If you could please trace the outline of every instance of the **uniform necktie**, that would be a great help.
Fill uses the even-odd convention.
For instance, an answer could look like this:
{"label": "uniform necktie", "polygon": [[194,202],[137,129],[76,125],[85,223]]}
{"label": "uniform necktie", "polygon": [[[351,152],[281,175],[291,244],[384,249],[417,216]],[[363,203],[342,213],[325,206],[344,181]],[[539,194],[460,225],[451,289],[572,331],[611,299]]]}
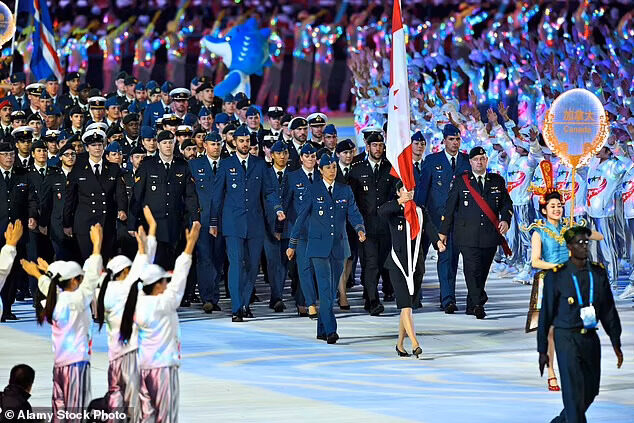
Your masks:
{"label": "uniform necktie", "polygon": [[375,164],[374,169],[374,177],[375,181],[378,180],[379,172],[379,164]]}
{"label": "uniform necktie", "polygon": [[480,189],[481,193],[483,193],[484,189],[483,179],[482,176],[479,176],[478,178],[478,182]]}
{"label": "uniform necktie", "polygon": [[28,167],[28,159],[24,159],[22,163],[23,163],[23,167],[26,168]]}
{"label": "uniform necktie", "polygon": [[313,176],[312,172],[309,172],[308,175],[308,179],[311,184],[313,183],[313,179],[312,174]]}
{"label": "uniform necktie", "polygon": [[170,168],[170,164],[169,162],[165,162],[166,173],[167,172],[169,173]]}
{"label": "uniform necktie", "polygon": [[417,172],[420,172],[420,161],[419,163],[418,161],[414,163],[414,167],[415,166]]}
{"label": "uniform necktie", "polygon": [[278,171],[277,173],[278,177],[277,180],[278,178],[278,183],[281,184],[283,179],[283,171]]}
{"label": "uniform necktie", "polygon": [[452,156],[451,161],[452,170],[455,171],[456,165],[456,160],[454,156],[453,158]]}
{"label": "uniform necktie", "polygon": [[22,99],[21,97],[17,99],[18,105],[18,110],[22,110]]}
{"label": "uniform necktie", "polygon": [[165,114],[170,114],[169,106],[168,108],[166,105],[165,110]]}
{"label": "uniform necktie", "polygon": [[10,180],[10,171],[5,170],[4,173],[4,177],[6,185],[7,184],[9,184]]}
{"label": "uniform necktie", "polygon": [[332,185],[328,187],[328,192],[331,198],[332,198],[332,192],[333,188]]}
{"label": "uniform necktie", "polygon": [[242,163],[242,167],[245,173],[246,173],[247,169],[247,165],[246,160],[242,160],[241,165]]}
{"label": "uniform necktie", "polygon": [[95,164],[94,166],[95,172],[94,172],[96,177],[98,178],[100,177],[99,164]]}
{"label": "uniform necktie", "polygon": [[350,168],[346,167],[343,169],[344,177],[347,178],[349,170],[349,169]]}
{"label": "uniform necktie", "polygon": [[45,175],[45,168],[41,168],[40,167],[39,172],[41,175],[42,176],[44,177]]}
{"label": "uniform necktie", "polygon": [[217,162],[215,161],[213,161],[212,168],[212,169],[214,176],[217,172]]}

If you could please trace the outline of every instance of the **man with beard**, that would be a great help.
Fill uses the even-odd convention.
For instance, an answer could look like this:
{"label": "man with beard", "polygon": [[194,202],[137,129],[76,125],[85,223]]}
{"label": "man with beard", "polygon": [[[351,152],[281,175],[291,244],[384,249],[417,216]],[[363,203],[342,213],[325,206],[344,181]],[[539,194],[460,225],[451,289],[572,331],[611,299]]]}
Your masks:
{"label": "man with beard", "polygon": [[170,91],[170,96],[172,100],[171,107],[172,113],[182,120],[184,125],[194,126],[197,120],[196,116],[193,114],[188,112],[188,101],[191,95],[190,91],[184,88],[177,88]]}
{"label": "man with beard", "polygon": [[290,121],[289,126],[292,136],[292,141],[289,145],[289,161],[288,166],[290,171],[299,169],[301,165],[300,156],[301,150],[307,139],[308,133],[308,124],[305,118],[301,117],[295,117]]}

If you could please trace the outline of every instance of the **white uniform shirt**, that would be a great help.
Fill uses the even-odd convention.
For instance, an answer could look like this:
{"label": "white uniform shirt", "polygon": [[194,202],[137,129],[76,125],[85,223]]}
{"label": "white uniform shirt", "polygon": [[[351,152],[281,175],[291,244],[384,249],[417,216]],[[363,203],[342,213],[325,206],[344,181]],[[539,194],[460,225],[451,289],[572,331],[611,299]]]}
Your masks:
{"label": "white uniform shirt", "polygon": [[139,334],[138,350],[139,364],[139,369],[151,369],[165,367],[178,366],[180,362],[180,329],[177,311],[184,293],[187,277],[192,261],[192,256],[183,252],[176,261],[172,278],[163,294],[152,296],[140,292],[135,312],[134,320],[138,326]]}

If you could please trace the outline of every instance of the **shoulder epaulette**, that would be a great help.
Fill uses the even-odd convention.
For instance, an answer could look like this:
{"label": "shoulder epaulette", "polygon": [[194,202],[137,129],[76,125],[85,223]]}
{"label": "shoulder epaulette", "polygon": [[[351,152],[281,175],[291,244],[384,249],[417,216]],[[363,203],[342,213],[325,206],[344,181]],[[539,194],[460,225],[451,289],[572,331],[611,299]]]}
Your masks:
{"label": "shoulder epaulette", "polygon": [[592,265],[597,266],[603,269],[605,269],[605,265],[604,264],[600,262],[596,262],[592,261],[591,263]]}
{"label": "shoulder epaulette", "polygon": [[360,160],[362,161],[359,161],[351,163],[350,167],[354,167],[360,164],[363,164],[365,160]]}

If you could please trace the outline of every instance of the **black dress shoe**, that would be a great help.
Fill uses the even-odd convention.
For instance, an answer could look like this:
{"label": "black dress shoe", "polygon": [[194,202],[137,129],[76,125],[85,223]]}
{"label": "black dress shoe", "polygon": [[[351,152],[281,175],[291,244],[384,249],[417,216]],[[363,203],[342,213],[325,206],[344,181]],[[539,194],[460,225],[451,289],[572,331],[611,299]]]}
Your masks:
{"label": "black dress shoe", "polygon": [[241,314],[242,313],[237,313],[239,314],[233,314],[232,317],[232,322],[243,322],[243,318]]}
{"label": "black dress shoe", "polygon": [[451,314],[455,313],[458,309],[454,302],[450,303],[446,306],[445,305],[444,310],[445,314]]}
{"label": "black dress shoe", "polygon": [[277,313],[283,312],[285,308],[284,304],[282,300],[277,300],[273,306],[274,311]]}
{"label": "black dress shoe", "polygon": [[467,308],[465,314],[468,315],[475,315],[474,313],[474,309],[472,306],[471,308]]}
{"label": "black dress shoe", "polygon": [[395,347],[398,356],[401,357],[408,357],[411,355],[407,353],[407,352],[399,350],[398,346]]}
{"label": "black dress shoe", "polygon": [[419,309],[423,307],[422,304],[423,303],[419,300],[420,301],[415,302],[417,301],[414,302],[413,307],[415,309]]}
{"label": "black dress shoe", "polygon": [[384,302],[392,302],[396,299],[395,298],[393,294],[384,294]]}
{"label": "black dress shoe", "polygon": [[217,304],[212,304],[213,308],[213,311],[222,311],[221,307]]}
{"label": "black dress shoe", "polygon": [[299,306],[297,309],[297,313],[299,317],[308,317],[308,313],[304,307],[304,311],[300,311]]}
{"label": "black dress shoe", "polygon": [[254,318],[254,316],[249,306],[247,306],[243,308],[243,312],[242,313],[244,318]]}
{"label": "black dress shoe", "polygon": [[336,332],[327,336],[327,343],[330,344],[335,344],[339,338],[338,334]]}
{"label": "black dress shoe", "polygon": [[207,302],[205,303],[204,303],[202,308],[205,313],[208,314],[212,314],[213,310],[213,305],[211,302]]}
{"label": "black dress shoe", "polygon": [[3,314],[0,320],[1,320],[1,322],[11,321],[15,321],[19,320],[15,314],[10,312],[8,313]]}
{"label": "black dress shoe", "polygon": [[181,300],[180,307],[190,307],[191,305],[189,299],[184,298]]}
{"label": "black dress shoe", "polygon": [[320,335],[318,335],[317,334],[316,339],[324,341],[327,341],[327,336],[324,334]]}
{"label": "black dress shoe", "polygon": [[379,315],[384,311],[384,306],[380,303],[376,303],[370,310],[370,315],[374,316],[378,316]]}
{"label": "black dress shoe", "polygon": [[486,314],[484,309],[485,308],[479,305],[474,307],[474,314],[477,319],[484,319],[486,315]]}

